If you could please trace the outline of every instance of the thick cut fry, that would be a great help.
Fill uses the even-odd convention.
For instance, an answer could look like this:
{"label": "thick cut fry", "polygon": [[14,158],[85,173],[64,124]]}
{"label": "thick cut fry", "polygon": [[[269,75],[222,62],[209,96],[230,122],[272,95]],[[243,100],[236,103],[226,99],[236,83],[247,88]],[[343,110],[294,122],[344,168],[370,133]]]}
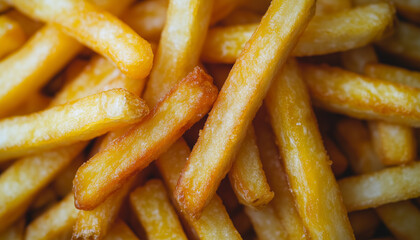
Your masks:
{"label": "thick cut fry", "polygon": [[376,56],[375,49],[370,45],[368,45],[363,47],[349,50],[342,53],[341,54],[341,63],[343,67],[351,71],[355,72],[359,74],[364,74],[365,72],[365,68],[368,64],[373,63],[377,63],[378,61],[377,54]]}
{"label": "thick cut fry", "polygon": [[283,227],[280,221],[277,217],[274,209],[271,204],[270,204],[258,209],[253,208],[249,207],[245,207],[245,211],[252,223],[254,229],[257,235],[260,240],[284,239],[288,239],[286,233],[283,229]]}
{"label": "thick cut fry", "polygon": [[302,64],[301,67],[305,82],[306,82],[313,101],[316,106],[335,112],[348,115],[357,118],[373,120],[382,120],[405,125],[420,126],[420,109],[417,107],[420,102],[420,90],[387,81],[370,78],[337,68],[324,65],[316,65]]}
{"label": "thick cut fry", "polygon": [[140,240],[125,223],[121,220],[117,220],[113,227],[110,230],[110,231],[104,239],[105,240]]}
{"label": "thick cut fry", "polygon": [[316,6],[316,13],[314,14],[318,15],[329,14],[338,12],[349,9],[352,7],[352,1],[350,0],[318,0]]}
{"label": "thick cut fry", "polygon": [[286,63],[283,71],[278,74],[268,93],[265,103],[270,114],[272,126],[276,136],[284,166],[289,180],[291,189],[296,199],[296,205],[311,238],[316,239],[355,239],[348,219],[346,210],[333,174],[329,164],[329,159],[324,148],[310,101],[309,94],[301,77],[296,60],[292,59]]}
{"label": "thick cut fry", "polygon": [[[179,211],[179,208],[170,194],[171,198],[174,202],[174,204],[178,211],[186,220],[189,226],[193,228],[199,239],[207,240],[216,239],[242,239],[233,225],[231,220],[221,200],[216,194],[208,205],[203,210],[201,218],[197,220],[193,219]],[[184,140],[181,139],[176,142],[164,153],[157,159],[156,164],[169,191],[171,193],[175,190],[178,179],[190,153],[190,149]]]}
{"label": "thick cut fry", "polygon": [[10,239],[17,240],[23,240],[25,228],[25,219],[23,218],[19,220],[18,220],[11,226],[6,230],[5,230],[2,232],[0,232],[0,240],[12,240]]}
{"label": "thick cut fry", "polygon": [[138,188],[130,194],[130,202],[134,211],[145,229],[148,239],[154,240],[165,239],[172,239],[176,240],[181,239],[187,239],[174,209],[173,208],[167,195],[163,183],[158,179],[148,181],[143,187]]}
{"label": "thick cut fry", "polygon": [[264,205],[270,202],[274,196],[274,194],[271,190],[263,170],[260,158],[258,148],[256,144],[255,134],[253,126],[251,125],[248,130],[244,139],[239,149],[235,160],[229,173],[229,179],[233,189],[240,203],[252,207],[256,207]]}
{"label": "thick cut fry", "polygon": [[26,38],[25,34],[23,30],[19,24],[15,21],[6,16],[1,15],[0,18],[0,59],[7,54],[12,52],[20,47],[25,42]]}
{"label": "thick cut fry", "polygon": [[323,136],[323,137],[325,148],[332,162],[331,168],[335,176],[339,176],[343,174],[346,171],[348,164],[347,158],[346,158],[337,146],[335,142],[329,137],[327,136]]}
{"label": "thick cut fry", "polygon": [[271,83],[273,76],[282,65],[293,48],[297,39],[312,16],[314,1],[310,0],[293,1],[289,0],[284,1],[274,0],[258,28],[249,41],[247,46],[235,64],[219,95],[215,105],[210,113],[205,126],[194,148],[178,183],[175,196],[183,211],[194,217],[199,217],[202,209],[212,198],[219,184],[231,167],[236,153],[244,137],[248,127],[260,105]]}
{"label": "thick cut fry", "polygon": [[213,1],[203,0],[186,1],[176,0],[171,0],[169,3],[168,13],[164,29],[160,41],[156,58],[144,96],[148,104],[154,107],[158,101],[168,93],[171,88],[191,71],[198,64],[199,56],[207,32]]}
{"label": "thick cut fry", "polygon": [[[128,125],[139,121],[148,113],[148,109],[144,101],[124,89],[115,89],[86,97],[68,104],[58,106],[36,113],[30,115],[8,118],[0,121],[0,159],[8,159],[15,157],[38,151],[71,144],[79,141],[88,140],[114,129]],[[15,135],[12,139],[7,136]]]}
{"label": "thick cut fry", "polygon": [[[292,54],[296,56],[306,56],[319,55],[348,50],[354,48],[363,46],[375,40],[381,39],[388,31],[393,24],[394,10],[391,5],[384,3],[379,3],[347,10],[341,12],[314,17],[308,25],[299,40]],[[204,45],[201,59],[206,62],[221,63],[234,63],[250,37],[258,26],[257,24],[250,24],[237,26],[215,28],[210,30]]]}
{"label": "thick cut fry", "polygon": [[349,219],[353,230],[356,237],[356,239],[367,239],[371,238],[374,234],[377,228],[380,223],[380,220],[375,211],[371,210],[357,211],[359,212],[353,212],[349,214]]}
{"label": "thick cut fry", "polygon": [[78,211],[74,206],[73,201],[74,201],[73,194],[69,194],[60,202],[55,205],[49,209],[42,215],[33,221],[27,228],[25,236],[25,240],[57,239],[64,236],[69,236],[73,225],[76,220],[77,215]]}
{"label": "thick cut fry", "polygon": [[418,197],[420,196],[420,188],[418,187],[420,184],[420,162],[416,162],[406,165],[384,169],[376,172],[346,178],[342,179],[338,182],[343,196],[344,202],[348,211],[352,211],[361,210],[386,204]]}
{"label": "thick cut fry", "polygon": [[61,0],[59,5],[47,0],[26,1],[24,0],[7,0],[8,3],[14,6],[23,12],[33,17],[59,26],[61,30],[85,44],[85,45],[111,59],[126,75],[135,79],[143,79],[148,75],[152,66],[153,58],[153,54],[149,43],[143,39],[124,23],[109,13],[86,1],[82,0]]}
{"label": "thick cut fry", "polygon": [[114,141],[112,145],[97,154],[79,169],[74,180],[74,190],[76,198],[75,204],[79,209],[90,210],[97,206],[111,193],[117,189],[132,175],[144,168],[164,151],[191,126],[203,116],[209,110],[215,99],[217,94],[217,90],[215,86],[211,84],[211,77],[205,74],[201,69],[197,68],[181,81],[155,108],[145,119],[131,128],[125,135]]}

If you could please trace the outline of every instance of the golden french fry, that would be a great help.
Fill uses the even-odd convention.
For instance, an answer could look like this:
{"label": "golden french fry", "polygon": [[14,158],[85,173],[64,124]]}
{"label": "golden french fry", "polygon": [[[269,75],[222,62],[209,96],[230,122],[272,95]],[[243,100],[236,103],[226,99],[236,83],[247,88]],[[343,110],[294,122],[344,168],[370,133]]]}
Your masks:
{"label": "golden french fry", "polygon": [[1,14],[0,19],[0,59],[6,55],[12,52],[17,49],[22,45],[23,45],[26,39],[26,36],[24,32],[19,23],[8,17]]}
{"label": "golden french fry", "polygon": [[[257,30],[249,41],[241,56],[236,62],[218,97],[214,107],[211,111],[204,127],[179,180],[175,194],[177,201],[183,210],[194,217],[199,217],[201,211],[212,198],[219,184],[229,170],[233,162],[233,158],[237,151],[251,121],[262,102],[275,73],[282,65],[293,48],[296,40],[312,16],[314,1],[310,0],[292,1],[286,1],[274,0],[263,19]],[[282,21],[286,18],[294,20],[288,21]]]}
{"label": "golden french fry", "polygon": [[249,10],[241,9],[236,9],[223,19],[220,21],[220,25],[227,26],[235,25],[252,24],[258,23],[261,21],[262,15],[259,14]]}
{"label": "golden french fry", "polygon": [[268,204],[273,199],[274,195],[269,186],[262,166],[257,145],[256,144],[256,138],[253,126],[251,125],[248,130],[244,139],[242,142],[235,160],[229,172],[229,179],[233,189],[240,203],[252,207],[256,207]]}
{"label": "golden french fry", "polygon": [[18,23],[21,27],[27,36],[31,36],[41,28],[43,24],[42,23],[37,21],[30,18],[18,11],[14,9],[10,9],[12,10],[7,11],[4,15],[12,19]]}
{"label": "golden french fry", "polygon": [[21,104],[11,111],[8,115],[11,116],[25,115],[29,114],[43,110],[49,106],[51,101],[51,98],[44,95],[44,94],[37,92],[27,99]]}
{"label": "golden french fry", "polygon": [[[173,201],[175,206],[180,213],[187,221],[188,225],[192,227],[199,238],[204,240],[217,239],[241,239],[241,237],[233,225],[231,220],[221,200],[216,194],[210,202],[209,205],[204,208],[201,218],[196,220],[192,219],[186,214],[182,213],[171,195],[170,196]],[[156,162],[156,164],[163,179],[171,194],[175,189],[177,182],[190,153],[190,149],[184,140],[180,139],[173,144],[166,152],[160,155]]]}
{"label": "golden french fry", "polygon": [[22,219],[18,220],[11,226],[6,230],[5,230],[2,232],[0,232],[0,240],[11,240],[9,239],[18,240],[23,240],[25,228],[25,218],[20,218]]}
{"label": "golden french fry", "polygon": [[29,240],[54,239],[58,239],[59,237],[63,237],[63,239],[68,239],[71,235],[72,226],[76,220],[77,215],[78,211],[74,206],[73,201],[74,201],[73,194],[69,194],[61,201],[49,209],[43,214],[28,225],[25,235],[25,239]]}
{"label": "golden french fry", "polygon": [[[25,116],[12,117],[0,121],[0,136],[4,136],[0,140],[0,159],[8,159],[43,150],[51,149],[57,147],[67,145],[85,140],[89,140],[108,131],[140,121],[144,116],[148,114],[148,109],[144,101],[131,93],[123,89],[114,89],[86,97],[64,105],[56,106],[40,112]],[[8,137],[12,135],[16,136],[12,139]]]}
{"label": "golden french fry", "polygon": [[316,119],[311,106],[309,94],[301,77],[296,60],[290,59],[282,70],[277,76],[271,87],[265,100],[279,147],[282,159],[290,184],[291,189],[295,196],[297,208],[312,239],[322,239],[326,237],[333,239],[354,239],[353,234],[337,184],[329,164],[329,159],[324,148],[318,128]]}
{"label": "golden french fry", "polygon": [[168,93],[171,88],[197,66],[201,51],[208,27],[211,11],[213,1],[203,0],[190,1],[186,2],[175,0],[171,0],[169,3],[168,13],[164,30],[163,30],[157,53],[155,62],[144,94],[144,98],[150,106],[155,106],[158,101]]}
{"label": "golden french fry", "polygon": [[357,118],[373,120],[383,120],[404,125],[420,126],[420,109],[417,109],[417,105],[420,104],[420,90],[387,81],[367,77],[338,68],[324,65],[318,65],[302,64],[301,66],[304,79],[309,89],[314,105],[326,109],[330,111],[348,115]]}
{"label": "golden french fry", "polygon": [[152,66],[153,58],[153,54],[149,43],[143,39],[124,23],[114,16],[91,3],[83,0],[62,0],[59,4],[55,4],[46,0],[40,0],[28,2],[24,0],[8,0],[7,2],[14,6],[18,9],[32,17],[57,25],[60,29],[92,49],[106,56],[114,62],[123,73],[135,79],[143,79],[148,75]]}
{"label": "golden french fry", "polygon": [[145,185],[134,190],[130,195],[130,202],[133,209],[146,231],[148,239],[175,239],[187,239],[177,215],[170,202],[163,184],[159,179],[155,179],[153,180],[149,180]]}
{"label": "golden french fry", "polygon": [[420,72],[415,71],[411,71],[403,68],[377,63],[371,63],[366,65],[365,70],[365,74],[372,77],[389,81],[406,85],[417,88],[420,88]]}
{"label": "golden french fry", "polygon": [[349,219],[353,230],[356,237],[356,239],[368,239],[372,237],[377,229],[378,225],[380,224],[380,220],[376,213],[373,210],[369,209],[370,210],[359,211],[350,213],[349,215]]}
{"label": "golden french fry", "polygon": [[259,240],[282,239],[287,239],[287,235],[283,228],[280,220],[276,216],[274,208],[270,204],[257,209],[250,207],[245,207],[245,211],[251,221],[255,231],[257,235]]}
{"label": "golden french fry", "polygon": [[125,223],[121,220],[117,220],[113,227],[111,228],[109,232],[104,239],[105,240],[140,240]]}
{"label": "golden french fry", "polygon": [[350,0],[318,0],[316,6],[316,11],[315,15],[320,15],[334,13],[345,10],[350,9],[352,6],[352,1]]}
{"label": "golden french fry", "polygon": [[378,61],[377,54],[376,56],[375,50],[371,45],[367,45],[367,46],[349,50],[341,53],[340,58],[341,56],[341,63],[343,67],[351,71],[355,72],[359,74],[364,74],[365,72],[365,68],[368,64],[373,63],[377,63]]}
{"label": "golden french fry", "polygon": [[327,136],[323,136],[324,144],[326,150],[332,162],[331,168],[335,176],[339,176],[343,174],[346,170],[348,165],[348,163],[347,159],[340,150],[335,143],[331,138]]}
{"label": "golden french fry", "polygon": [[97,206],[110,194],[121,186],[130,176],[144,168],[161,153],[168,149],[173,142],[178,138],[191,126],[203,116],[209,110],[215,99],[217,94],[217,90],[215,86],[211,84],[211,77],[205,74],[201,69],[197,68],[181,81],[155,108],[145,119],[134,126],[123,136],[114,141],[112,145],[104,150],[98,153],[79,169],[74,180],[75,204],[79,209],[90,210]]}
{"label": "golden french fry", "polygon": [[346,206],[348,211],[352,211],[361,210],[373,207],[377,207],[386,204],[405,200],[418,197],[420,196],[420,191],[419,187],[420,181],[420,162],[416,162],[405,165],[384,169],[376,172],[345,178],[338,181],[343,197]]}
{"label": "golden french fry", "polygon": [[84,156],[85,155],[81,154],[71,161],[71,163],[64,169],[59,173],[55,180],[51,184],[52,187],[59,197],[63,198],[72,191],[72,182],[74,177],[77,170],[82,164],[84,160]]}
{"label": "golden french fry", "polygon": [[[363,46],[373,41],[381,39],[388,31],[393,24],[394,10],[390,4],[386,3],[378,3],[331,14],[314,17],[310,22],[300,38],[295,48],[291,54],[295,56],[306,56],[319,55],[348,50],[354,48]],[[225,27],[217,27],[210,30],[204,45],[201,59],[206,62],[215,63],[234,63],[238,57],[248,40],[257,28],[257,24],[244,25]]]}

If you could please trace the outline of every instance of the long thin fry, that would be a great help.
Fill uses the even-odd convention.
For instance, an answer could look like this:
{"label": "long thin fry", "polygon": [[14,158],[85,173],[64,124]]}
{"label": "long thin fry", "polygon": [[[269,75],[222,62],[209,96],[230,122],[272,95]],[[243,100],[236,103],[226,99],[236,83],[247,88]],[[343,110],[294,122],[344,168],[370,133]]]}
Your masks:
{"label": "long thin fry", "polygon": [[20,47],[25,42],[26,38],[24,31],[18,23],[6,16],[1,15],[0,18],[0,59],[4,56],[11,52],[12,52]]}

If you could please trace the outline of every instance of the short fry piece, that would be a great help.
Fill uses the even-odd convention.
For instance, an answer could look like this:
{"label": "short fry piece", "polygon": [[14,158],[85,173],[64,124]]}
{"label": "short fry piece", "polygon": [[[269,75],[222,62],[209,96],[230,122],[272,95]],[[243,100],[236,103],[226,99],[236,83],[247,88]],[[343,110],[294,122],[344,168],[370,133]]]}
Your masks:
{"label": "short fry piece", "polygon": [[144,120],[135,125],[123,136],[119,138],[111,145],[93,157],[79,169],[74,180],[75,204],[79,209],[90,210],[99,205],[106,197],[117,189],[131,176],[144,168],[164,151],[191,126],[203,116],[209,110],[215,99],[217,94],[217,89],[211,82],[211,77],[205,74],[201,69],[197,68],[172,89],[172,90],[155,108]]}
{"label": "short fry piece", "polygon": [[0,18],[0,59],[4,56],[20,47],[25,41],[26,37],[24,32],[18,23],[8,17],[1,15]]}
{"label": "short fry piece", "polygon": [[274,208],[270,204],[265,206],[260,209],[256,209],[249,207],[245,207],[245,211],[252,223],[254,229],[257,235],[260,240],[284,239],[288,239],[286,234],[283,229],[283,227],[280,221],[276,216]]}
{"label": "short fry piece", "polygon": [[309,95],[300,74],[296,60],[290,59],[282,70],[277,76],[270,89],[265,102],[271,118],[271,122],[277,139],[283,163],[289,179],[291,189],[295,196],[297,208],[312,239],[355,239],[351,228],[339,189],[329,164],[329,159],[324,148],[321,137],[312,108]]}
{"label": "short fry piece", "polygon": [[171,239],[177,240],[180,239],[187,239],[179,220],[170,202],[163,184],[160,180],[149,180],[144,186],[138,188],[130,194],[130,202],[132,207],[147,233],[148,239],[158,240]]}
{"label": "short fry piece", "polygon": [[[122,89],[114,89],[83,98],[67,104],[50,108],[44,111],[25,116],[14,117],[5,119],[0,122],[0,159],[6,159],[14,157],[22,156],[29,153],[52,148],[91,139],[116,128],[125,126],[140,121],[148,112],[148,108],[144,101],[127,91]],[[8,138],[13,135],[15,138]]]}
{"label": "short fry piece", "polygon": [[[211,111],[204,127],[179,180],[175,194],[177,201],[183,210],[195,218],[199,217],[202,209],[210,202],[220,183],[231,167],[236,153],[245,135],[249,125],[258,110],[276,72],[282,65],[293,48],[297,39],[310,19],[313,13],[314,0],[288,0],[284,1],[274,0],[261,22],[257,30],[248,42],[247,46],[233,67],[222,89],[214,106]],[[291,19],[285,22],[284,19]]]}
{"label": "short fry piece", "polygon": [[111,228],[109,233],[108,233],[104,239],[105,240],[139,240],[139,239],[126,224],[121,220],[117,220],[113,227]]}

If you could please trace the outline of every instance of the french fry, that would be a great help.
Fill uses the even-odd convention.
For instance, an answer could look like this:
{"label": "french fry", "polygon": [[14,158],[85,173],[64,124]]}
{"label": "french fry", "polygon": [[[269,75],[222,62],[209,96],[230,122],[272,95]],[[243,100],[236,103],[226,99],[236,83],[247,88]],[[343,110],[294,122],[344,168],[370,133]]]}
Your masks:
{"label": "french fry", "polygon": [[339,113],[362,119],[375,120],[383,120],[404,125],[420,126],[420,117],[417,105],[420,101],[420,90],[387,81],[367,77],[337,68],[324,65],[318,65],[302,64],[301,67],[304,78],[315,106]]}
{"label": "french fry", "polygon": [[58,239],[59,237],[63,237],[63,239],[69,239],[62,236],[69,236],[73,225],[76,220],[77,215],[78,211],[74,206],[73,201],[74,201],[73,194],[69,194],[61,201],[49,209],[43,214],[28,225],[25,235],[25,239],[29,240],[44,239]]}
{"label": "french fry", "polygon": [[350,9],[351,9],[352,5],[352,1],[350,0],[318,0],[316,6],[316,11],[315,15],[320,15],[334,13],[345,10]]}
{"label": "french fry", "polygon": [[[60,149],[20,159],[17,161],[4,172],[0,176],[0,222],[2,223],[0,226],[0,231],[8,227],[13,221],[17,219],[23,214],[30,203],[39,191],[43,189],[59,172],[59,170],[63,169],[70,164],[71,160],[87,145],[83,143],[79,143],[70,147]],[[9,190],[13,188],[13,192]]]}
{"label": "french fry", "polygon": [[359,74],[364,74],[365,72],[365,66],[366,66],[371,63],[377,63],[378,61],[377,54],[376,56],[375,49],[370,45],[366,46],[349,50],[341,53],[340,58],[341,56],[341,63],[343,67],[351,71],[355,72]]}
{"label": "french fry", "polygon": [[125,223],[121,220],[117,220],[113,227],[110,230],[110,231],[104,239],[105,240],[123,240],[121,239],[128,240],[140,240]]}
{"label": "french fry", "polygon": [[92,49],[102,54],[112,60],[118,67],[123,72],[129,77],[136,79],[143,79],[148,75],[152,66],[153,58],[153,54],[149,43],[143,39],[124,23],[114,16],[91,3],[83,0],[62,0],[59,5],[45,0],[40,0],[28,2],[24,0],[8,0],[7,2],[23,12],[37,19],[57,25],[60,29]]}
{"label": "french fry", "polygon": [[[155,62],[144,94],[144,98],[149,105],[155,106],[159,100],[167,94],[171,88],[197,66],[201,51],[208,27],[213,1],[202,0],[186,2],[175,0],[171,0],[169,3],[168,13],[164,30],[163,30],[157,53]],[[176,44],[176,48],[172,47]]]}
{"label": "french fry", "polygon": [[[192,227],[199,238],[204,240],[217,239],[241,239],[241,237],[233,225],[231,220],[221,200],[216,194],[210,202],[203,210],[202,216],[197,220],[192,219],[187,215],[182,213],[172,196],[170,196],[177,210],[187,221],[188,225]],[[176,142],[164,153],[160,155],[156,162],[156,164],[163,179],[170,193],[174,191],[181,172],[190,154],[190,149],[184,140],[181,139]]]}
{"label": "french fry", "polygon": [[163,184],[160,180],[156,179],[152,180],[149,180],[145,185],[134,190],[130,195],[130,202],[133,209],[146,231],[148,239],[187,239],[177,215],[170,202]]}
{"label": "french fry", "polygon": [[270,189],[264,172],[262,166],[257,145],[256,144],[255,134],[253,126],[251,125],[248,130],[244,139],[239,149],[235,160],[229,172],[229,179],[233,189],[240,203],[252,207],[256,207],[268,204],[274,196],[274,194]]}
{"label": "french fry", "polygon": [[[124,89],[114,89],[108,91],[86,97],[67,104],[54,107],[40,112],[25,116],[12,117],[0,121],[0,136],[4,136],[0,141],[0,159],[8,159],[21,156],[42,150],[46,150],[85,140],[89,140],[108,131],[140,121],[144,116],[148,114],[148,109],[144,101]],[[8,138],[12,134],[16,136],[12,139]],[[55,119],[61,119],[57,123]]]}
{"label": "french fry", "polygon": [[399,13],[405,18],[418,24],[420,23],[420,3],[417,1],[397,0],[392,1],[394,2]]}
{"label": "french fry", "polygon": [[72,182],[74,177],[77,170],[82,164],[84,160],[84,156],[85,155],[81,154],[80,155],[73,159],[69,165],[64,169],[59,174],[55,180],[51,184],[52,189],[56,192],[59,197],[63,198],[72,191]]}
{"label": "french fry", "polygon": [[384,169],[376,172],[345,178],[338,181],[346,207],[349,212],[359,210],[380,206],[386,204],[405,200],[418,197],[420,196],[420,190],[418,187],[420,183],[420,162],[415,162],[405,165]]}
{"label": "french fry", "polygon": [[[300,38],[295,48],[291,54],[295,56],[308,56],[319,55],[343,51],[363,46],[375,40],[381,39],[393,25],[394,10],[391,5],[384,3],[378,3],[331,14],[314,17],[310,22]],[[257,28],[257,24],[244,25],[225,27],[217,27],[210,30],[204,45],[201,59],[206,62],[215,63],[234,63],[250,37]]]}
{"label": "french fry", "polygon": [[12,19],[18,23],[21,27],[27,36],[31,36],[41,28],[43,24],[30,18],[18,11],[14,9],[10,9],[12,10],[7,11],[4,15]]}
{"label": "french fry", "polygon": [[214,25],[215,24],[222,19],[227,16],[239,5],[242,0],[214,0],[213,12],[212,10],[210,25]]}
{"label": "french fry", "polygon": [[51,98],[46,96],[43,94],[38,92],[38,93],[33,94],[30,98],[26,100],[21,104],[10,112],[8,115],[11,116],[25,115],[29,114],[43,110],[49,106],[51,101]]}
{"label": "french fry", "polygon": [[289,181],[291,189],[295,196],[297,208],[311,238],[316,239],[330,238],[335,239],[355,239],[351,228],[339,189],[329,164],[329,159],[324,148],[310,101],[309,94],[301,77],[296,60],[290,59],[282,70],[277,76],[267,95],[265,101],[270,117],[273,128],[279,147],[282,159]]}
{"label": "french fry", "polygon": [[0,59],[6,55],[12,52],[17,49],[22,45],[23,45],[26,39],[26,36],[23,30],[19,24],[15,21],[6,16],[2,15],[0,17]]}
{"label": "french fry", "polygon": [[49,186],[45,188],[40,192],[39,192],[29,207],[28,211],[31,219],[33,219],[40,215],[43,212],[52,205],[58,201],[57,197],[58,197],[54,190],[50,187]]}
{"label": "french fry", "polygon": [[420,88],[420,72],[412,71],[402,68],[389,65],[377,63],[371,63],[367,64],[364,70],[366,75],[380,79],[402,84],[416,88]]}
{"label": "french fry", "polygon": [[280,220],[276,216],[274,208],[270,204],[257,209],[250,207],[245,207],[245,211],[251,221],[255,231],[257,235],[259,240],[282,239],[287,239],[287,235],[284,230]]}
{"label": "french fry", "polygon": [[349,218],[352,228],[357,239],[367,239],[372,237],[377,229],[378,225],[380,224],[380,220],[374,210],[373,210],[368,209],[370,210],[368,210],[353,212],[349,214]]}
{"label": "french fry", "polygon": [[17,240],[23,240],[25,227],[25,219],[23,218],[18,220],[13,224],[13,225],[6,230],[2,232],[0,232],[0,240],[8,240],[12,239]]}
{"label": "french fry", "polygon": [[215,86],[211,84],[211,78],[197,67],[196,69],[181,81],[155,108],[145,119],[134,126],[122,137],[117,140],[110,146],[97,154],[81,167],[78,171],[74,181],[75,203],[77,208],[85,210],[90,210],[99,205],[106,197],[117,189],[132,175],[145,167],[160,154],[170,147],[173,142],[183,134],[183,132],[191,126],[203,116],[209,110],[215,99],[217,94],[217,90]]}
{"label": "french fry", "polygon": [[348,163],[347,159],[340,150],[335,143],[331,138],[327,136],[323,136],[324,144],[326,151],[332,162],[331,168],[335,176],[339,176],[343,174],[346,170],[348,165]]}
{"label": "french fry", "polygon": [[[211,111],[204,127],[179,180],[175,194],[177,200],[183,211],[198,219],[203,207],[207,205],[215,193],[219,184],[231,167],[236,153],[251,121],[262,102],[275,73],[282,65],[293,48],[296,40],[305,27],[313,13],[314,1],[309,0],[295,1],[282,1],[274,0],[269,9],[238,60],[235,64],[219,95],[214,107]],[[282,21],[286,18],[294,20],[288,21]]]}

